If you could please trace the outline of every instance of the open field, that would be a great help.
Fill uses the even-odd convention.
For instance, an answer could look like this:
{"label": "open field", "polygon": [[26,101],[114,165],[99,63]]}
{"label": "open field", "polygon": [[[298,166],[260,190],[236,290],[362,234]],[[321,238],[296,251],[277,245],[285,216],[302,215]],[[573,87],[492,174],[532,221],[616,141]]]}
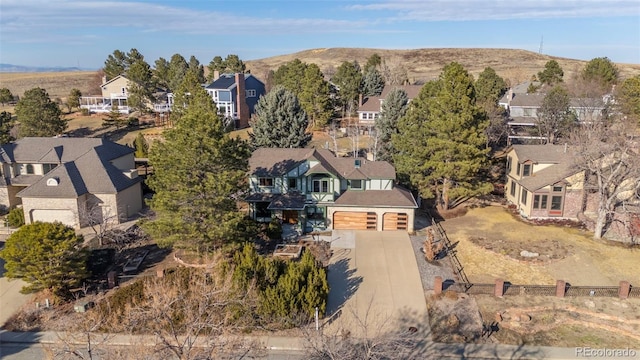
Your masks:
{"label": "open field", "polygon": [[66,98],[72,89],[76,88],[80,90],[82,94],[87,95],[99,93],[99,79],[96,79],[96,72],[92,71],[79,71],[75,72],[59,72],[37,73],[32,72],[28,73],[8,73],[0,72],[0,88],[7,88],[15,95],[22,96],[25,91],[37,87],[44,88],[48,93],[51,99],[62,98]]}

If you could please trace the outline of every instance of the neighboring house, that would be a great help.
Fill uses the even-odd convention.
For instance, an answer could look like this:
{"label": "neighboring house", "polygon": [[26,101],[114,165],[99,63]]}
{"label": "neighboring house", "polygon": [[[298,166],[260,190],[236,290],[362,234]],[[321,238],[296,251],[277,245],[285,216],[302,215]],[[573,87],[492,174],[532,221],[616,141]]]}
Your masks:
{"label": "neighboring house", "polygon": [[213,82],[204,88],[210,95],[216,104],[220,114],[226,118],[232,119],[236,121],[235,128],[245,128],[249,126],[249,120],[254,112],[256,104],[261,96],[265,94],[265,85],[253,75],[240,73],[218,75],[218,73],[214,72]]}
{"label": "neighboring house", "polygon": [[[538,93],[527,93],[524,89],[528,88],[530,82],[526,82],[511,89],[499,100],[499,105],[503,107],[509,111],[509,120],[508,125],[510,130],[509,139],[510,143],[528,139],[531,140],[545,140],[545,137],[531,135],[531,131],[537,122],[538,112],[546,95],[544,92]],[[578,122],[582,123],[586,123],[599,120],[603,115],[610,97],[608,95],[601,98],[574,98],[570,99],[569,109],[575,115]]]}
{"label": "neighboring house", "polygon": [[531,218],[563,218],[577,220],[579,213],[583,211],[583,194],[584,174],[574,168],[573,163],[574,158],[566,145],[512,145],[507,152],[507,181],[505,192],[508,202],[515,205],[523,217]]}
{"label": "neighboring house", "polygon": [[141,210],[142,206],[141,182],[134,164],[134,149],[100,138],[32,138],[21,138],[15,142],[2,145],[0,149],[0,205],[10,209],[21,205],[24,212],[26,224],[37,221],[51,222],[58,221],[75,228],[85,227],[91,223],[116,222],[124,221]]}
{"label": "neighboring house", "polygon": [[380,96],[373,96],[365,98],[361,98],[357,112],[360,125],[372,125],[375,123],[375,119],[379,117],[381,112],[382,104],[391,90],[398,88],[403,89],[407,94],[409,102],[416,97],[417,97],[423,85],[395,85],[391,86],[387,85],[384,88]]}
{"label": "neighboring house", "polygon": [[[598,186],[591,180],[585,181],[585,173],[574,166],[574,156],[570,147],[563,145],[512,145],[507,151],[506,157],[507,161],[506,169],[507,179],[505,186],[505,193],[507,201],[516,207],[522,217],[533,219],[566,219],[584,222],[588,228],[593,228],[592,220],[597,216]],[[626,241],[640,237],[640,198],[633,201],[625,201],[622,211],[616,212],[607,232],[607,237],[620,240]]]}
{"label": "neighboring house", "polygon": [[298,149],[262,148],[255,151],[250,159],[250,194],[246,199],[250,206],[250,214],[253,219],[263,222],[267,222],[276,217],[287,223],[298,224],[303,232],[337,229],[374,230],[405,230],[413,233],[416,202],[413,196],[409,191],[395,185],[396,173],[392,165],[383,161],[370,161],[360,158],[338,158],[331,151],[323,149]]}
{"label": "neighboring house", "polygon": [[128,88],[131,81],[123,75],[119,75],[107,81],[105,76],[103,78],[103,82],[101,85],[101,96],[82,96],[80,99],[80,107],[88,110],[93,113],[106,113],[111,112],[114,104],[116,104],[119,112],[124,114],[128,114],[130,110],[127,104],[128,95]]}

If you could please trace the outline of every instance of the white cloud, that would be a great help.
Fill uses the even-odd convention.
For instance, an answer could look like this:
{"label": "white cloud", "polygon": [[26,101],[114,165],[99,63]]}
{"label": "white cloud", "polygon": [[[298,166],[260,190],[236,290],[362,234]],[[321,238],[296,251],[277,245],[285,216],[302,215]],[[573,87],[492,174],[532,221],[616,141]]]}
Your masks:
{"label": "white cloud", "polygon": [[623,0],[579,0],[496,0],[492,1],[474,0],[391,0],[386,1],[352,5],[346,8],[356,11],[369,11],[375,13],[391,12],[393,17],[397,20],[428,21],[460,21],[483,20],[534,19],[569,18],[576,18],[626,16],[638,15],[640,11],[640,4],[637,0],[633,1]]}
{"label": "white cloud", "polygon": [[180,7],[131,1],[31,0],[3,0],[0,9],[0,23],[5,41],[36,41],[40,38],[52,39],[58,34],[65,34],[76,29],[79,34],[103,33],[105,29],[136,29],[141,32],[163,32],[177,34],[227,35],[237,33],[258,33],[262,34],[277,33],[326,33],[346,31],[352,32],[369,31],[371,22],[314,18],[280,18],[238,15],[219,11],[204,11]]}

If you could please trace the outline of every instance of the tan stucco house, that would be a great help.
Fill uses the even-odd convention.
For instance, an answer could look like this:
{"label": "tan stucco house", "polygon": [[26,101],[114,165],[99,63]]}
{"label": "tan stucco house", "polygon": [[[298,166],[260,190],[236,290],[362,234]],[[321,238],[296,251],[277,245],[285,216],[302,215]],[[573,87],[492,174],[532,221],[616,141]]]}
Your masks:
{"label": "tan stucco house", "polygon": [[16,142],[2,145],[0,149],[0,206],[7,208],[22,207],[26,223],[38,221],[50,222],[59,221],[74,228],[78,228],[105,221],[116,222],[124,221],[142,209],[142,198],[141,181],[135,169],[133,149],[101,138],[31,138],[18,139]]}
{"label": "tan stucco house", "polygon": [[276,217],[287,223],[300,225],[300,231],[307,232],[321,230],[344,229],[381,231],[386,230],[401,230],[413,232],[416,204],[414,197],[409,191],[396,185],[396,171],[390,163],[383,161],[371,161],[361,158],[338,158],[331,151],[324,149],[298,149],[262,148],[255,151],[249,161],[250,169],[249,179],[250,193],[246,200],[249,204],[251,218],[265,223]]}

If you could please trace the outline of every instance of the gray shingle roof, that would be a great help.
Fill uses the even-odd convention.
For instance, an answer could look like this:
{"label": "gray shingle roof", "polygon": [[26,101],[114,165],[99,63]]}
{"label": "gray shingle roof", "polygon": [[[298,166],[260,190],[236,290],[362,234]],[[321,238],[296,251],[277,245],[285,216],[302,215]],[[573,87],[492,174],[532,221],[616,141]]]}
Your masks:
{"label": "gray shingle roof", "polygon": [[0,149],[2,156],[2,161],[9,163],[62,163],[75,160],[92,149],[97,149],[104,160],[111,160],[133,152],[132,148],[101,138],[51,138],[27,137],[18,140],[13,143],[3,144]]}
{"label": "gray shingle roof", "polygon": [[[57,164],[59,165],[45,175],[21,175],[10,180],[12,184],[18,184],[31,185],[18,193],[18,197],[40,197],[61,198],[76,197],[85,193],[106,194],[116,193],[141,181],[140,177],[132,179],[125,175],[122,170],[111,164],[111,160],[133,153],[133,149],[102,138],[24,138],[13,143],[2,145],[0,150],[1,160],[7,163],[34,163]],[[53,177],[58,181],[58,186],[48,186],[47,181]]]}
{"label": "gray shingle roof", "polygon": [[541,106],[543,100],[546,94],[534,93],[536,94],[530,94],[524,93],[526,94],[515,94],[510,104],[511,107],[537,107]]}
{"label": "gray shingle roof", "polygon": [[407,190],[399,187],[395,187],[391,190],[376,190],[366,191],[350,190],[346,191],[336,199],[335,204],[337,206],[372,207],[391,207],[418,208],[413,195]]}
{"label": "gray shingle roof", "polygon": [[228,90],[234,87],[235,87],[235,74],[221,74],[219,78],[214,81],[210,84],[206,86],[206,89],[224,89]]}
{"label": "gray shingle roof", "polygon": [[528,161],[536,163],[554,164],[531,175],[532,176],[524,177],[517,182],[532,192],[543,187],[557,183],[565,178],[578,172],[574,165],[574,156],[572,152],[571,147],[562,145],[551,145],[513,145],[512,147],[521,163]]}
{"label": "gray shingle roof", "polygon": [[412,99],[418,96],[419,93],[423,86],[424,85],[386,85],[383,89],[382,94],[381,92],[380,98],[385,99],[390,91],[393,89],[398,88],[403,90],[406,92],[408,99]]}
{"label": "gray shingle roof", "polygon": [[358,108],[358,112],[379,112],[381,108],[381,106],[380,101],[381,97],[371,96],[372,97],[368,97],[363,100],[363,104]]}
{"label": "gray shingle roof", "polygon": [[320,163],[308,170],[307,174],[323,172],[327,172],[345,179],[396,179],[395,170],[392,165],[387,162],[381,161],[369,161],[359,157],[360,167],[356,169],[355,158],[338,158],[331,151],[324,149],[293,149],[271,148],[260,148],[253,153],[249,161],[250,173],[259,176],[282,176],[302,163],[308,160],[316,160]]}

